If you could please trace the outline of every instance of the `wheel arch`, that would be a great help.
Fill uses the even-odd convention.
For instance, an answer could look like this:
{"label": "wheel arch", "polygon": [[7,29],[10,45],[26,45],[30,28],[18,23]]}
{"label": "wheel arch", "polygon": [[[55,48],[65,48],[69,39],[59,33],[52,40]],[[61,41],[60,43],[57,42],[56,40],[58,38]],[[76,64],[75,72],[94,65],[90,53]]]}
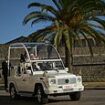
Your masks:
{"label": "wheel arch", "polygon": [[15,82],[14,84],[14,82],[10,82],[9,85],[9,92],[12,86],[14,86],[16,90]]}
{"label": "wheel arch", "polygon": [[40,86],[43,90],[44,92],[44,87],[42,83],[36,83],[34,87],[34,94],[36,94],[38,86],[39,87]]}

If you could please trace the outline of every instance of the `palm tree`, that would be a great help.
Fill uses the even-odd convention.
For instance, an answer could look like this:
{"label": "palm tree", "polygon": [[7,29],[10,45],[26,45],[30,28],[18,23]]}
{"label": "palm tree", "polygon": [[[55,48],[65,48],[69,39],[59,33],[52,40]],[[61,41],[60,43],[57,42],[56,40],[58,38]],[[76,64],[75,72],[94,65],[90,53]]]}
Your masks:
{"label": "palm tree", "polygon": [[[66,67],[67,65],[70,69],[72,62],[72,51],[75,38],[76,39],[80,40],[81,35],[87,41],[89,49],[92,55],[92,49],[88,39],[88,36],[90,36],[95,40],[100,40],[105,43],[105,37],[100,33],[102,32],[97,32],[96,28],[101,29],[105,29],[105,20],[101,19],[98,15],[104,14],[105,12],[105,5],[104,1],[100,0],[52,0],[50,1],[54,3],[54,6],[46,4],[42,4],[37,2],[32,3],[28,5],[28,8],[36,7],[37,9],[33,12],[29,13],[24,19],[23,24],[27,24],[30,20],[32,20],[31,25],[41,22],[46,22],[46,21],[51,23],[50,25],[44,28],[39,30],[34,33],[34,38],[38,40],[48,40],[52,43],[57,47],[58,47],[63,44],[65,47],[65,57]],[[98,24],[93,24],[93,22],[95,22]],[[71,60],[70,58],[71,56]]]}

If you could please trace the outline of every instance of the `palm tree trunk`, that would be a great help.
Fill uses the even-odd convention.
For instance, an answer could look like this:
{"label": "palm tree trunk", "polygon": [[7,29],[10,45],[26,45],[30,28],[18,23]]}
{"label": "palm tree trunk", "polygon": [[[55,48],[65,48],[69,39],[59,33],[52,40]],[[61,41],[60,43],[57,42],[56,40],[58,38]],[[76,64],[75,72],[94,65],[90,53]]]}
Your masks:
{"label": "palm tree trunk", "polygon": [[68,67],[69,68],[69,72],[73,73],[71,72],[73,72],[72,69],[73,59],[72,54],[68,49],[66,45],[65,46],[65,67]]}

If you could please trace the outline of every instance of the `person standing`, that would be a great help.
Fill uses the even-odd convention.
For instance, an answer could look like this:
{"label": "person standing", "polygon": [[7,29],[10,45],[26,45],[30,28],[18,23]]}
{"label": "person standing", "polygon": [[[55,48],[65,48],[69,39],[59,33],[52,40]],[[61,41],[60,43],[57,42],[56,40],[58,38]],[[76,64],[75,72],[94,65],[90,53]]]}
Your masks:
{"label": "person standing", "polygon": [[6,61],[5,59],[2,63],[2,73],[4,80],[5,91],[6,89],[7,91],[8,83],[8,78],[7,80],[8,74],[8,66]]}

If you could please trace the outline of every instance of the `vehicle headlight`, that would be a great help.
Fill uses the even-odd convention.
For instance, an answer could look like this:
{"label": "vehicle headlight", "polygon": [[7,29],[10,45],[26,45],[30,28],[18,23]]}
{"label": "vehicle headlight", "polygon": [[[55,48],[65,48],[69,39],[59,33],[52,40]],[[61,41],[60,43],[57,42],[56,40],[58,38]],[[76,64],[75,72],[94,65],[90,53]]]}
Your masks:
{"label": "vehicle headlight", "polygon": [[77,82],[80,83],[82,82],[82,80],[81,76],[78,76],[77,78]]}
{"label": "vehicle headlight", "polygon": [[51,85],[52,84],[56,84],[56,79],[49,79],[49,84]]}

